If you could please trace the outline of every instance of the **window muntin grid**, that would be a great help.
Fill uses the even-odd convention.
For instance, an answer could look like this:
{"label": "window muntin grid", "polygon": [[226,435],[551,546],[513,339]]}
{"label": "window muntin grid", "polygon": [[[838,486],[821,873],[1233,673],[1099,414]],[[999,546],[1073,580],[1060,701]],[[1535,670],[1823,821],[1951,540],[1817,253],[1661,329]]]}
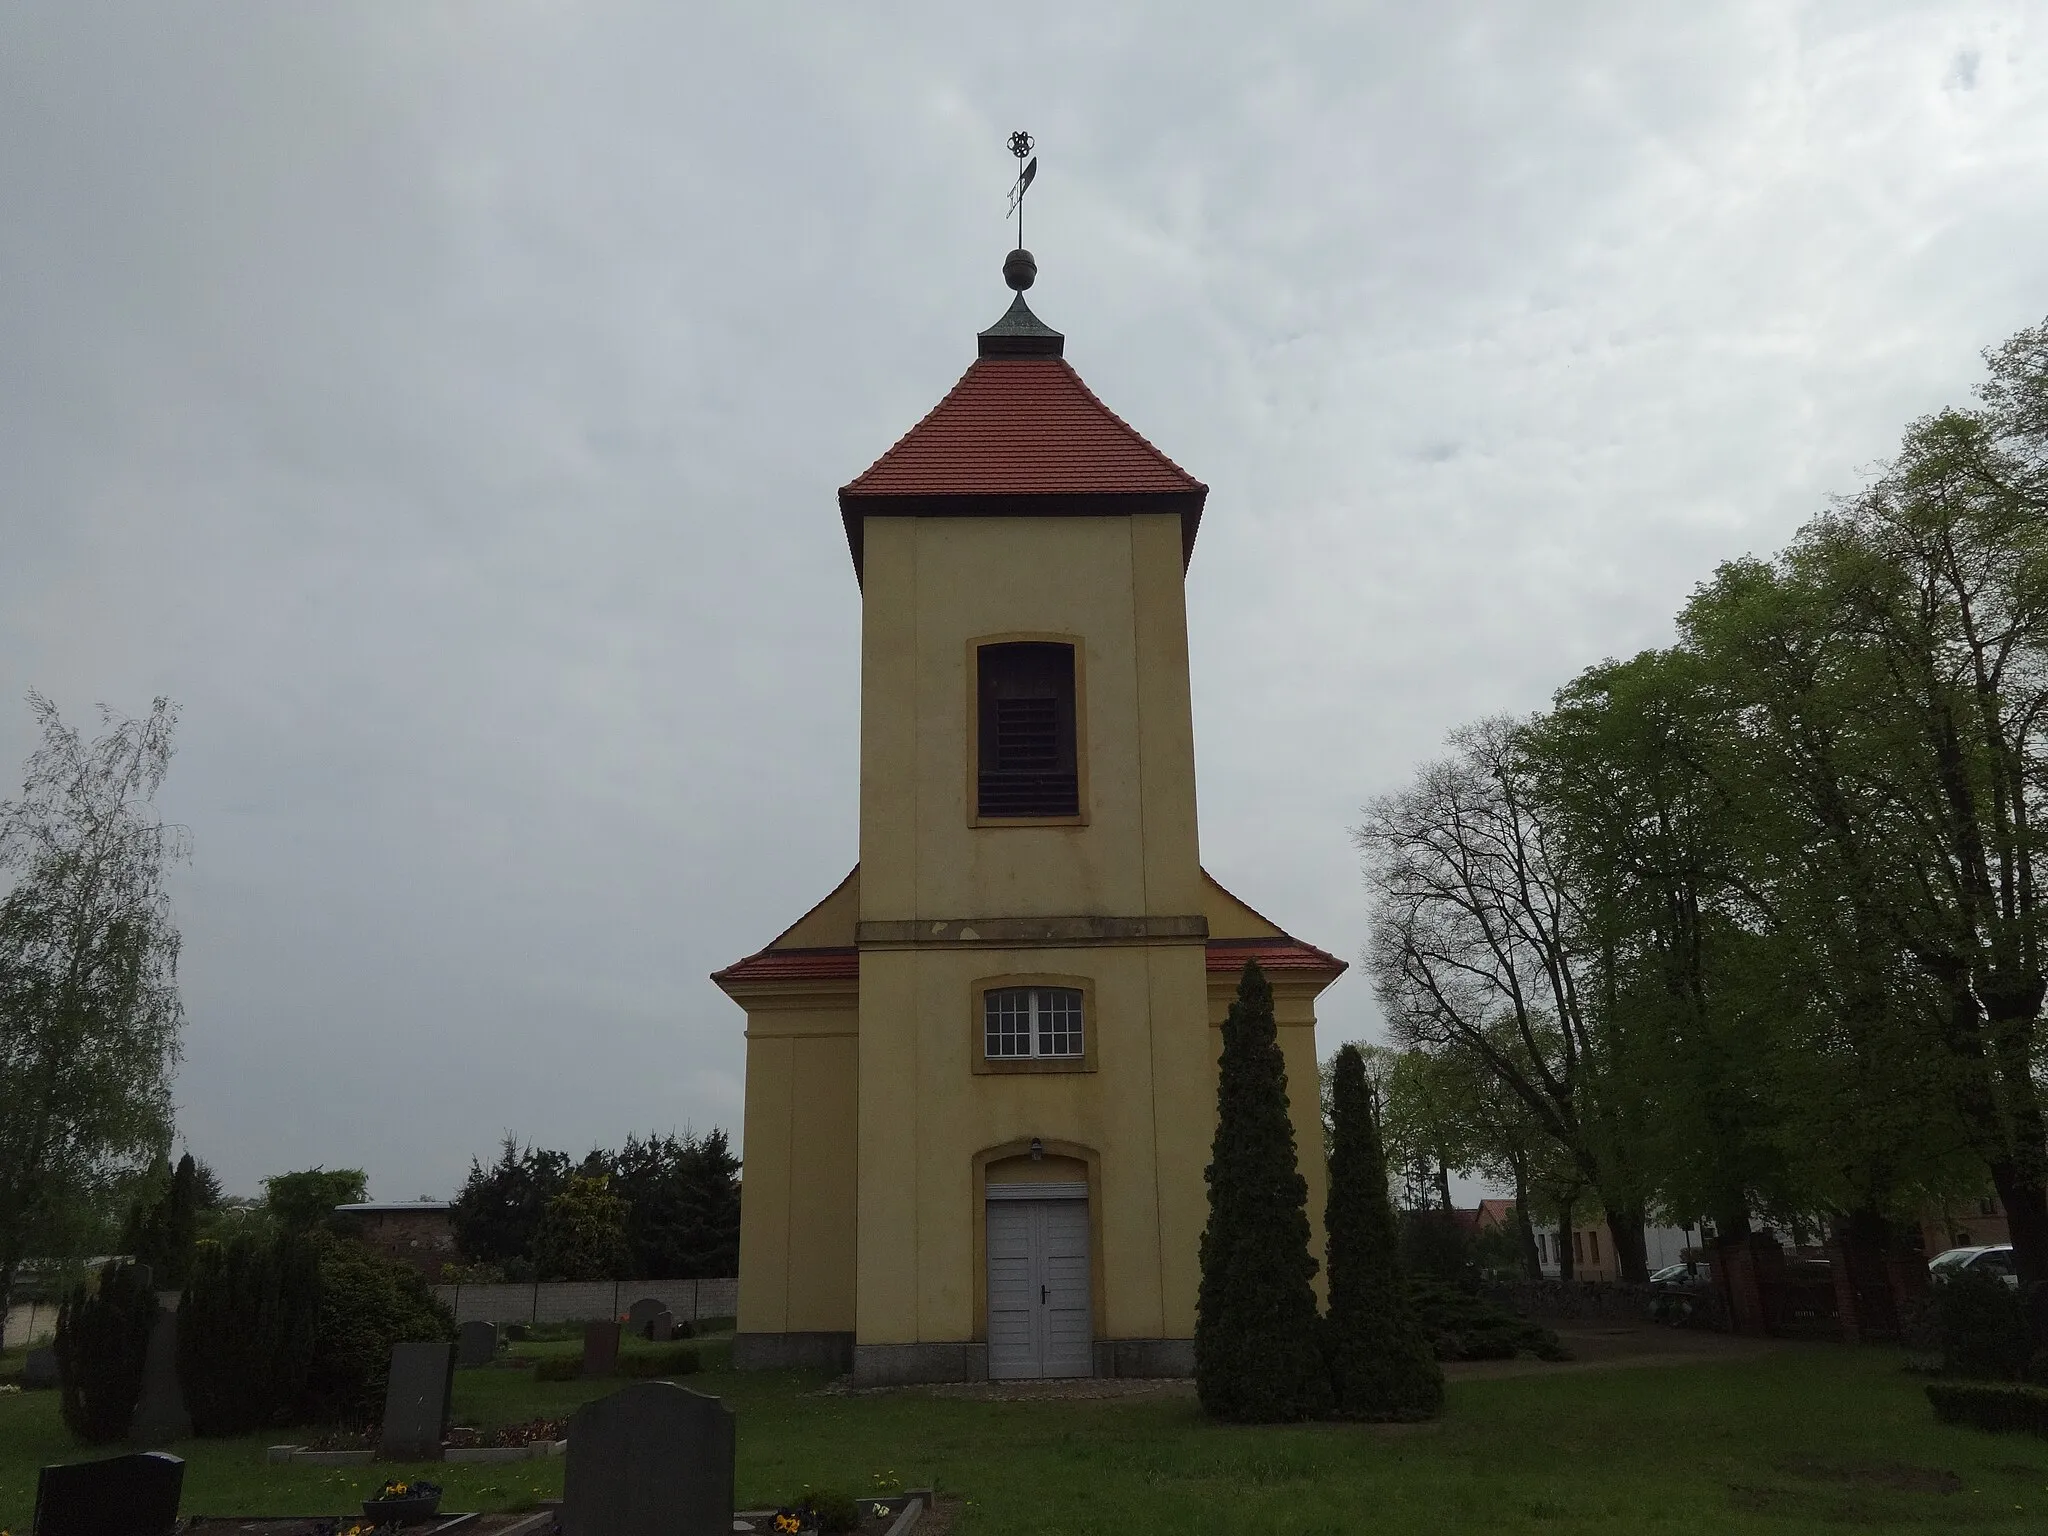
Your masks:
{"label": "window muntin grid", "polygon": [[1072,988],[991,988],[984,995],[985,1056],[994,1061],[1033,1058],[1078,1058],[1084,1054],[1082,992]]}

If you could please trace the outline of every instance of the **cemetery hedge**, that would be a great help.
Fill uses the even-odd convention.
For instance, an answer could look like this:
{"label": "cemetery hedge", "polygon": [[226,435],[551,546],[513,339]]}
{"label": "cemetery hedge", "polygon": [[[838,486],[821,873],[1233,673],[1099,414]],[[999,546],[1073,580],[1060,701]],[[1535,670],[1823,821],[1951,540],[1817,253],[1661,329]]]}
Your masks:
{"label": "cemetery hedge", "polygon": [[244,1235],[198,1245],[180,1304],[177,1373],[197,1434],[222,1437],[291,1421],[301,1411],[316,1347],[320,1285],[319,1257],[309,1239],[286,1232],[267,1238]]}
{"label": "cemetery hedge", "polygon": [[148,1342],[161,1308],[145,1268],[115,1260],[101,1267],[95,1286],[77,1285],[61,1305],[54,1346],[59,1366],[61,1410],[65,1424],[77,1438],[89,1444],[108,1444],[125,1438],[141,1391]]}

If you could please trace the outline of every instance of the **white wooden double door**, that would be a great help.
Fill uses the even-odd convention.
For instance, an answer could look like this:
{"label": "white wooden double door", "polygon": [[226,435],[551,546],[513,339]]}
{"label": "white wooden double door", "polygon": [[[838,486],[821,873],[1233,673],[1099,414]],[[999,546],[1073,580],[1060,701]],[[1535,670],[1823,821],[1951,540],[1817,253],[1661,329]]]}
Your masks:
{"label": "white wooden double door", "polygon": [[[1093,1375],[1088,1205],[1085,1185],[1016,1186],[990,1192],[986,1213],[989,1374],[992,1380]],[[1044,1198],[1040,1191],[1058,1191],[1058,1197]]]}

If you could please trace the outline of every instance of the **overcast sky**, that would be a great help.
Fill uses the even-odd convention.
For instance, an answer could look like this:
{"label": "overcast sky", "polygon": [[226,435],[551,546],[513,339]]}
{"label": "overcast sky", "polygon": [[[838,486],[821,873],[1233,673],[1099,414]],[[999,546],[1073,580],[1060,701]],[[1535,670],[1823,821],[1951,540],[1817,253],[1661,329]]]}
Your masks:
{"label": "overcast sky", "polygon": [[[841,877],[856,858],[857,593],[833,496],[947,390],[1004,304],[1006,134],[1028,127],[1042,156],[1026,233],[1042,270],[1031,300],[1101,397],[1212,489],[1188,584],[1204,862],[1225,884],[1301,936],[1354,959],[1364,918],[1349,824],[1469,718],[1535,708],[1582,666],[1667,640],[1675,608],[1720,559],[1769,550],[1887,455],[1912,416],[1968,398],[1983,347],[2048,314],[2048,6],[2021,3],[1073,4],[105,4],[0,0],[0,769],[27,755],[31,686],[80,722],[169,694],[185,711],[164,805],[195,845],[175,884],[190,1024],[177,1089],[183,1137],[240,1192],[286,1167],[361,1165],[379,1198],[445,1195],[504,1132],[577,1152],[643,1131],[740,1125],[744,1021],[705,974],[763,944]],[[1367,984],[1349,975],[1324,998],[1323,1049],[1376,1028]]]}

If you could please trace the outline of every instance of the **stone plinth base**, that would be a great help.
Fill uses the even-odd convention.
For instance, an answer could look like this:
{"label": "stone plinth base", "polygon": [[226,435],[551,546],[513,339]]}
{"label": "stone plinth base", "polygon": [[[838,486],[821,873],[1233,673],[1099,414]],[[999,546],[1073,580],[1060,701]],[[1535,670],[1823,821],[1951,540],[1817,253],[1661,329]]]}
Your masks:
{"label": "stone plinth base", "polygon": [[842,1374],[854,1368],[854,1335],[850,1332],[794,1332],[780,1333],[742,1332],[734,1334],[731,1357],[734,1370],[821,1370]]}

